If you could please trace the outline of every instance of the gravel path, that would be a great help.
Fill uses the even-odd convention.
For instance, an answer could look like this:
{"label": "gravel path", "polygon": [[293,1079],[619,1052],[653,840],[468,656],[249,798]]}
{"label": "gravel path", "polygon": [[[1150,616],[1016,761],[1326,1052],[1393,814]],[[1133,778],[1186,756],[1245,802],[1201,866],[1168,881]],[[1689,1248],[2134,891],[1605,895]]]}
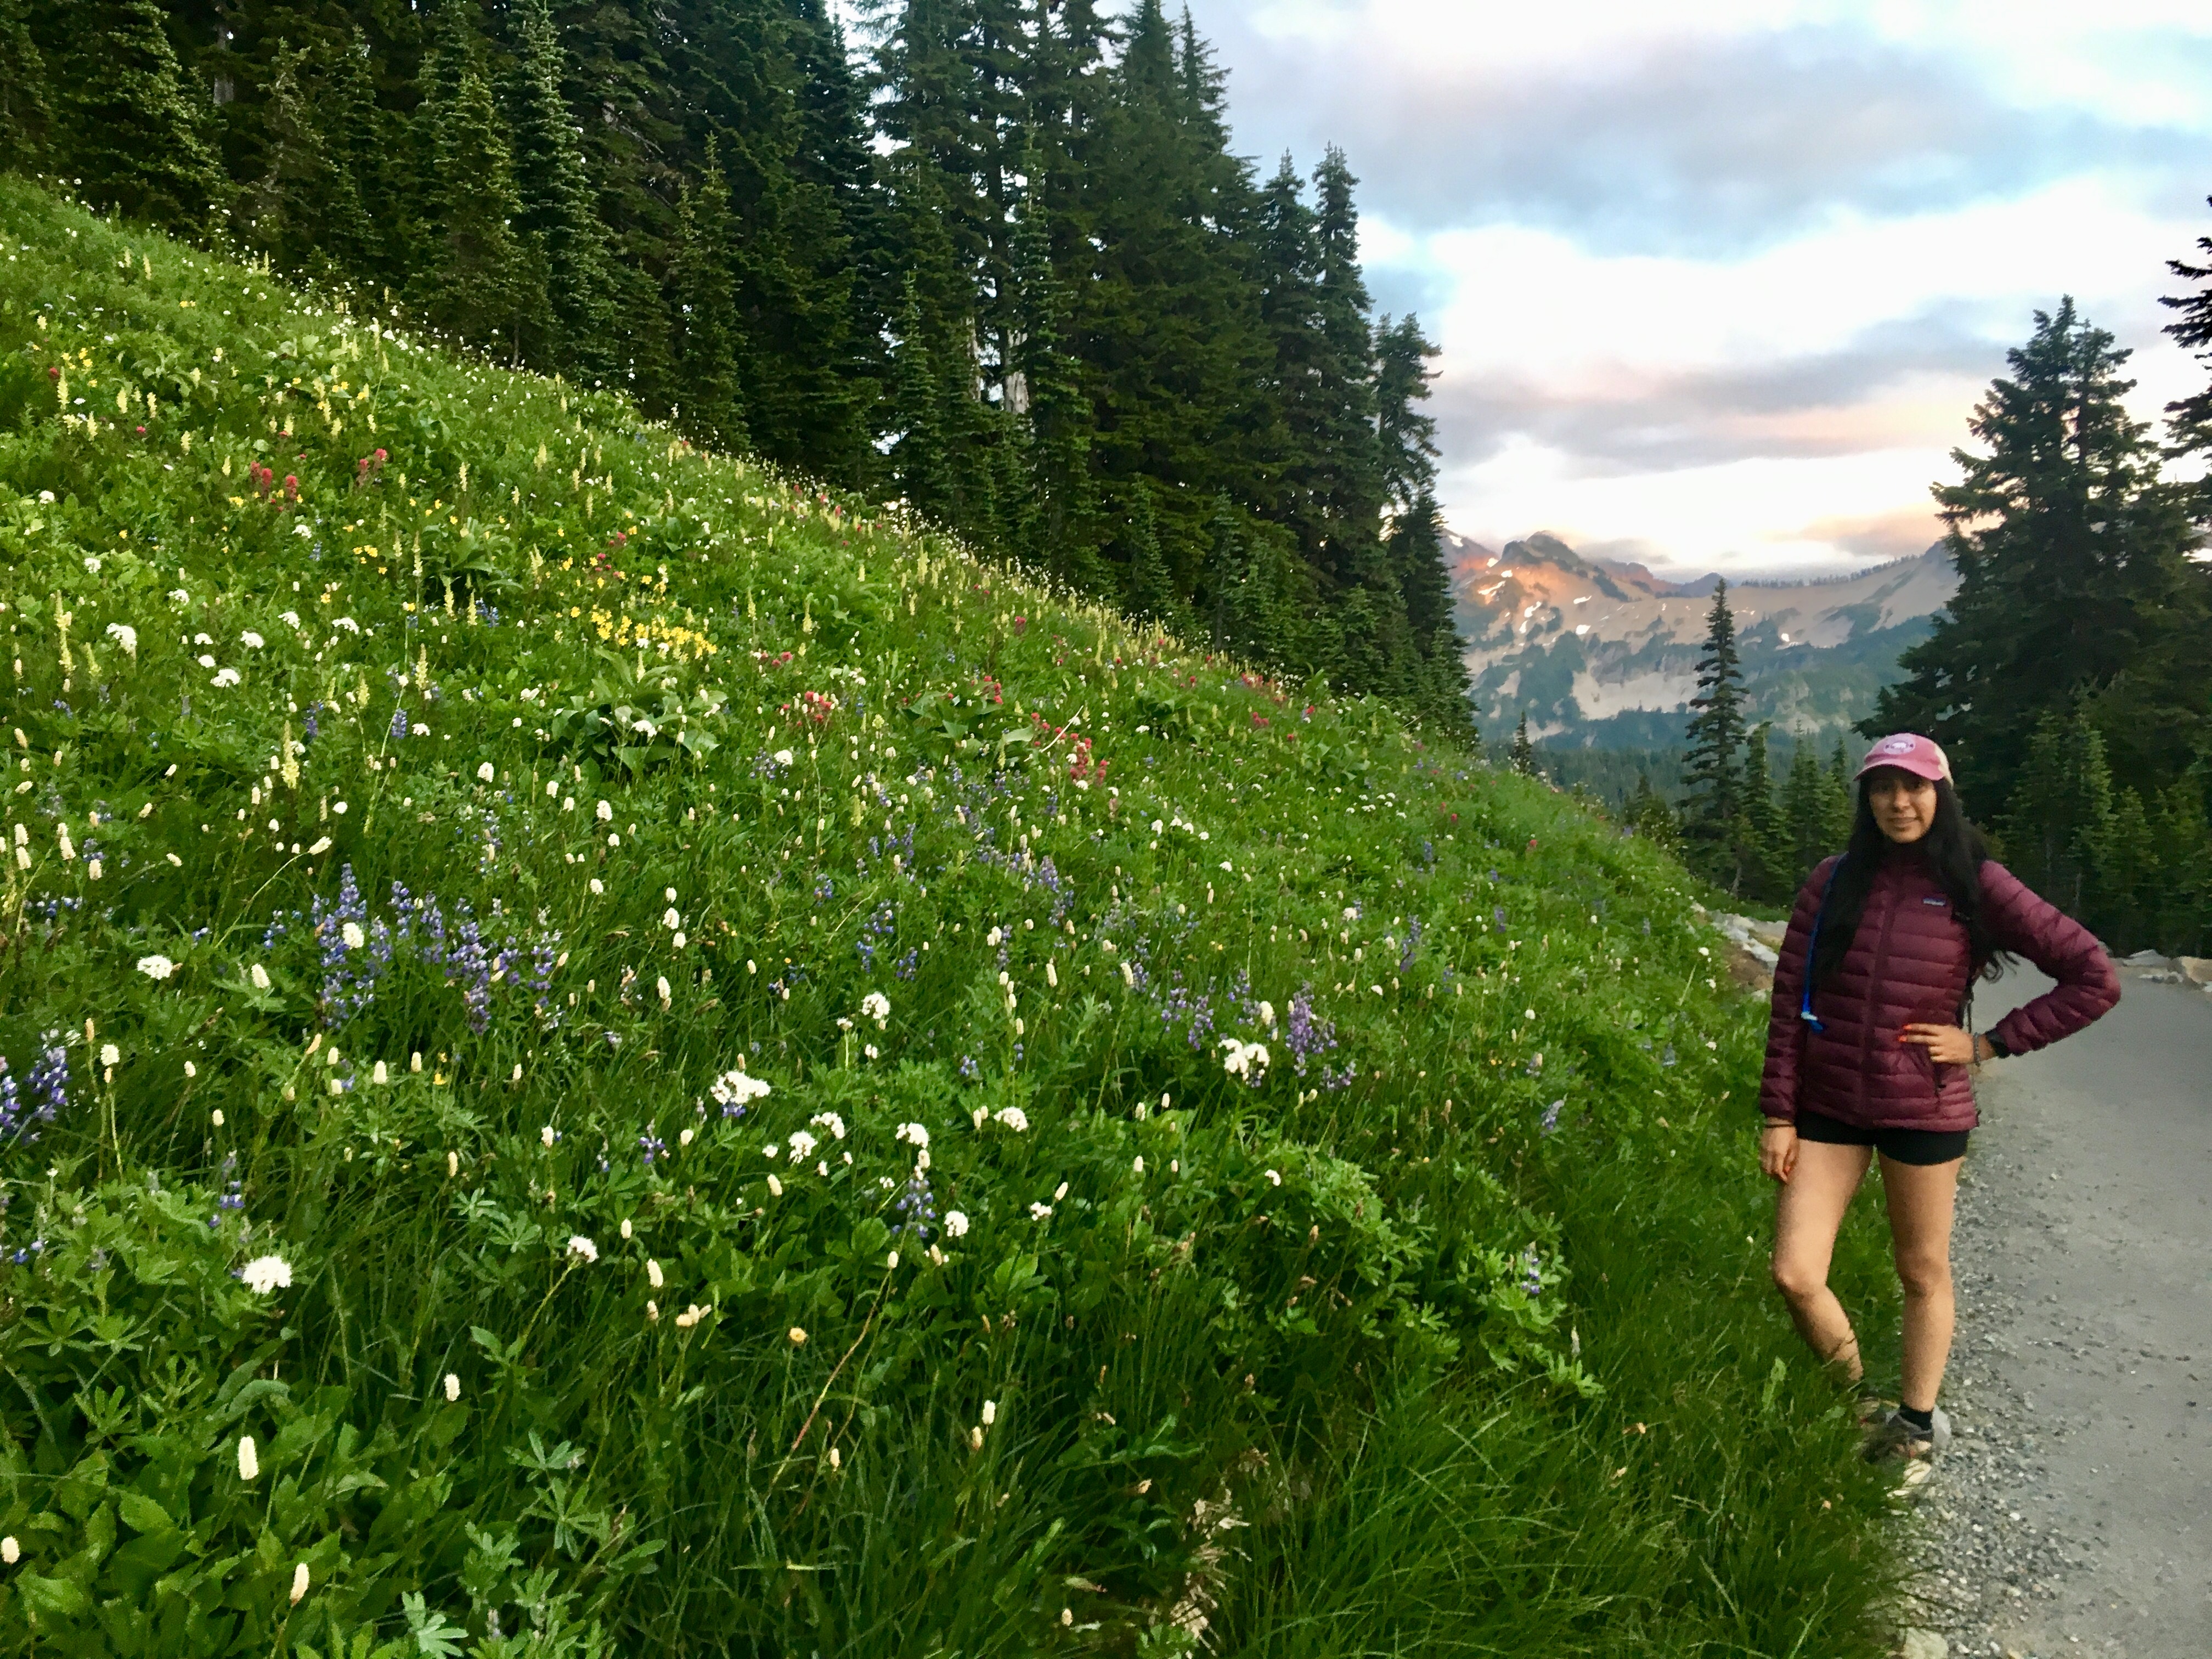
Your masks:
{"label": "gravel path", "polygon": [[[2212,997],[2195,988],[2153,983],[2124,969],[2123,1004],[2091,1030],[2039,1054],[1988,1067],[1982,1091],[1984,1121],[1965,1170],[1954,1254],[1961,1320],[1944,1399],[1958,1435],[1912,1505],[1919,1574],[1914,1624],[1946,1638],[1951,1653],[2041,1659],[2089,1654],[2142,1659],[2203,1659],[2212,1653]],[[1983,992],[1980,1024],[2043,988],[2032,969]],[[1923,1636],[1907,1646],[1914,1659],[1942,1650]]]}

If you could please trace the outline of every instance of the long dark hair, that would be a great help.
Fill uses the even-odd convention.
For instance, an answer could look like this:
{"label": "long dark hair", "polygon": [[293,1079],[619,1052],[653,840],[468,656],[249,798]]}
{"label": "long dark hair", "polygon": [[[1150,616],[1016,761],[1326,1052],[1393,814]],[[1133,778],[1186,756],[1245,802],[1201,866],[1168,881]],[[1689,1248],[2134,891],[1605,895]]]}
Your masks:
{"label": "long dark hair", "polygon": [[[1981,867],[1989,856],[1984,837],[1966,817],[1952,783],[1941,778],[1935,782],[1936,809],[1931,829],[1911,851],[1925,855],[1934,877],[1949,897],[1954,917],[1966,929],[1970,951],[1969,1000],[1973,976],[1994,980],[2003,971],[2004,962],[1981,915]],[[1905,851],[1881,832],[1870,807],[1870,791],[1875,772],[1859,779],[1856,814],[1844,861],[1835,874],[1822,920],[1811,975],[1815,988],[1832,982],[1856,933],[1872,884],[1887,860]]]}

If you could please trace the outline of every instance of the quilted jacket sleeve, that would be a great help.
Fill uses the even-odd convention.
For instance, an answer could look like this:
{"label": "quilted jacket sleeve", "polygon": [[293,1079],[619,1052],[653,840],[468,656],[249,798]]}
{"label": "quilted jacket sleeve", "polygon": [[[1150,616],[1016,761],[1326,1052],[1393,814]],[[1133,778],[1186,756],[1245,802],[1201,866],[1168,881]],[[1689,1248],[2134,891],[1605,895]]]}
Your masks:
{"label": "quilted jacket sleeve", "polygon": [[1759,1099],[1762,1116],[1770,1121],[1795,1121],[1800,1073],[1808,1030],[1801,1016],[1802,997],[1812,927],[1835,858],[1821,862],[1798,896],[1780,949],[1774,975],[1767,1044]]}
{"label": "quilted jacket sleeve", "polygon": [[2100,944],[2087,928],[2039,896],[2001,865],[1990,860],[1981,871],[1984,913],[1996,945],[2025,957],[2058,983],[2051,990],[2005,1016],[1989,1034],[2015,1055],[2040,1048],[2081,1030],[2113,1007],[2121,997],[2118,979]]}

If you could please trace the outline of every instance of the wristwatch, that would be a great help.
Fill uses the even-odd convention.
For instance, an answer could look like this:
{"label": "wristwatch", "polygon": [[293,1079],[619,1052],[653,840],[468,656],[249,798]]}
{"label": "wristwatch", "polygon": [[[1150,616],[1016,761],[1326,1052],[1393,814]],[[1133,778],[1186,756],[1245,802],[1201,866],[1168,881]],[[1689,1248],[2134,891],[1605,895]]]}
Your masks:
{"label": "wristwatch", "polygon": [[1979,1041],[1986,1044],[1991,1059],[2010,1058],[2009,1050],[1992,1034],[1978,1034]]}

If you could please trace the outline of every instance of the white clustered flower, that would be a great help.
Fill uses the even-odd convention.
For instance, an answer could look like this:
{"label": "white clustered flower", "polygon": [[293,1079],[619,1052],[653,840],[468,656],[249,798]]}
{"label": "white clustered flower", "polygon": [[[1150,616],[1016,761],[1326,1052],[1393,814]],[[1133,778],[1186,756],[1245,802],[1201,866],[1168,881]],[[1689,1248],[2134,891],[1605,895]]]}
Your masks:
{"label": "white clustered flower", "polygon": [[349,921],[342,924],[341,937],[347,948],[356,950],[363,948],[368,941],[365,932],[358,922]]}
{"label": "white clustered flower", "polygon": [[266,1295],[275,1289],[289,1287],[292,1282],[291,1267],[283,1258],[273,1255],[259,1256],[249,1262],[241,1272],[241,1278],[249,1289],[260,1295]]}
{"label": "white clustered flower", "polygon": [[597,803],[595,811],[599,821],[603,823],[611,822],[615,815],[610,802],[603,799]]}
{"label": "white clustered flower", "polygon": [[788,1139],[788,1157],[793,1163],[801,1162],[811,1156],[817,1144],[815,1137],[805,1130],[794,1130]]}
{"label": "white clustered flower", "polygon": [[1270,1030],[1273,1029],[1275,1023],[1275,1012],[1271,1002],[1262,1000],[1258,1004],[1259,1020],[1262,1029]]}
{"label": "white clustered flower", "polygon": [[256,631],[247,630],[240,635],[241,642],[248,647],[256,650],[263,648],[265,644],[264,637]]}
{"label": "white clustered flower", "polygon": [[1052,1206],[1041,1202],[1033,1202],[1028,1206],[1032,1219],[1041,1221],[1048,1218],[1054,1213]]}
{"label": "white clustered flower", "polygon": [[1224,1061],[1224,1071],[1248,1084],[1256,1083],[1264,1073],[1270,1061],[1270,1055],[1265,1045],[1258,1043],[1247,1044],[1233,1037],[1224,1037],[1218,1045],[1225,1051]]}
{"label": "white clustered flower", "polygon": [[817,1115],[809,1120],[811,1127],[827,1128],[836,1139],[842,1140],[847,1137],[847,1127],[841,1115],[834,1112],[824,1112]]}
{"label": "white clustered flower", "polygon": [[[726,1073],[717,1079],[710,1088],[710,1093],[716,1102],[726,1108],[744,1108],[754,1099],[764,1097],[772,1092],[768,1081],[752,1077],[740,1067]],[[836,1131],[839,1139],[843,1137],[842,1123]]]}
{"label": "white clustered flower", "polygon": [[1024,1133],[1029,1127],[1029,1121],[1024,1110],[1018,1107],[1008,1106],[1000,1109],[992,1115],[994,1120],[1015,1133]]}
{"label": "white clustered flower", "polygon": [[477,775],[480,781],[486,783],[494,782],[495,776],[495,769],[492,763],[486,762],[479,765]]}
{"label": "white clustered flower", "polygon": [[461,1393],[461,1383],[458,1375],[449,1372],[444,1377],[444,1393],[449,1403],[457,1402]]}
{"label": "white clustered flower", "polygon": [[210,654],[201,654],[196,659],[199,666],[204,669],[213,669],[216,665],[216,659]]}
{"label": "white clustered flower", "polygon": [[127,654],[135,659],[137,647],[137,637],[135,629],[129,625],[118,623],[107,624],[106,634],[116,641]]}
{"label": "white clustered flower", "polygon": [[1359,908],[1356,906],[1346,906],[1342,912],[1343,919],[1347,921],[1357,921],[1359,916]]}
{"label": "white clustered flower", "polygon": [[920,1149],[927,1149],[931,1142],[927,1127],[919,1122],[906,1122],[898,1126],[894,1137],[896,1141],[908,1143]]}
{"label": "white clustered flower", "polygon": [[100,1053],[100,1061],[104,1067],[112,1067],[121,1063],[121,1053],[118,1046],[111,1042],[102,1045]]}
{"label": "white clustered flower", "polygon": [[540,1134],[541,1143],[544,1147],[550,1149],[554,1146],[558,1137],[558,1133],[553,1126],[548,1124],[541,1127]]}
{"label": "white clustered flower", "polygon": [[964,1237],[968,1232],[969,1224],[968,1217],[962,1212],[956,1210],[946,1212],[944,1219],[944,1230],[946,1237],[956,1239]]}
{"label": "white clustered flower", "polygon": [[1279,1188],[1283,1182],[1279,1172],[1271,1168],[1265,1170],[1265,1176],[1272,1186]]}
{"label": "white clustered flower", "polygon": [[794,758],[793,752],[788,749],[783,749],[775,752],[773,758],[777,765],[787,767],[793,764]]}
{"label": "white clustered flower", "polygon": [[211,684],[219,689],[228,688],[240,684],[241,677],[236,669],[224,668],[218,671],[212,678]]}
{"label": "white clustered flower", "polygon": [[0,1563],[11,1566],[20,1561],[21,1551],[19,1541],[13,1534],[0,1538]]}
{"label": "white clustered flower", "polygon": [[568,1255],[580,1258],[587,1263],[595,1263],[599,1256],[598,1248],[592,1240],[582,1235],[571,1235],[568,1241],[566,1249]]}
{"label": "white clustered flower", "polygon": [[862,1000],[861,1012],[875,1021],[879,1030],[884,1029],[890,1010],[890,1005],[881,992],[871,992]]}
{"label": "white clustered flower", "polygon": [[651,1286],[657,1291],[663,1288],[665,1281],[663,1272],[657,1260],[648,1259],[647,1265],[647,1276]]}
{"label": "white clustered flower", "polygon": [[987,936],[987,945],[994,948],[1000,944],[1004,936],[1000,929],[994,926]]}
{"label": "white clustered flower", "polygon": [[166,981],[176,971],[176,964],[164,955],[155,954],[140,957],[136,963],[138,971],[156,981]]}
{"label": "white clustered flower", "polygon": [[681,918],[678,910],[672,907],[665,910],[662,921],[664,927],[672,931],[677,930],[681,925]]}

